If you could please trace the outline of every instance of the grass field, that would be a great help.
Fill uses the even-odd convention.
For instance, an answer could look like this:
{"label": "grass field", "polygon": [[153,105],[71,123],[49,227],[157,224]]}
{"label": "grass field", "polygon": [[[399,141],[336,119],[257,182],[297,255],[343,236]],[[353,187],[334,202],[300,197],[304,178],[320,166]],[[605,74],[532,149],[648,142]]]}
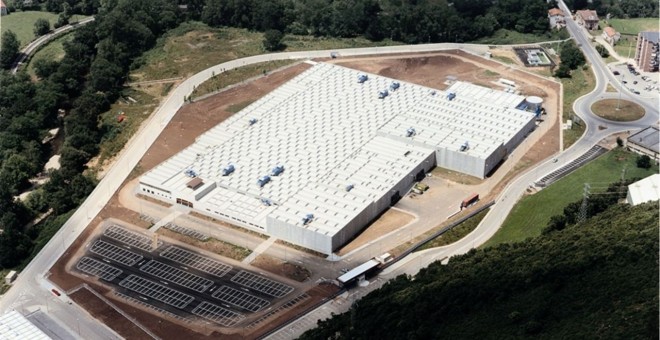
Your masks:
{"label": "grass field", "polygon": [[[591,91],[595,85],[595,80],[589,67],[585,70],[580,68],[571,72],[571,78],[561,78],[560,80],[563,85],[563,115],[562,120],[564,123],[568,119],[574,119],[573,103],[580,97]],[[563,141],[565,150],[584,134],[585,128],[583,123],[578,124],[574,121],[572,129],[563,131]]]}
{"label": "grass field", "polygon": [[[645,112],[642,106],[626,100],[604,99],[593,104],[591,108],[594,114],[606,119],[616,121],[633,121],[642,118]],[[617,111],[617,105],[619,108]]]}
{"label": "grass field", "polygon": [[33,55],[28,64],[27,69],[28,74],[34,77],[34,62],[39,59],[52,60],[58,61],[62,59],[65,53],[63,46],[64,42],[69,41],[74,38],[72,33],[68,33],[61,36],[56,39],[51,41]]}
{"label": "grass field", "polygon": [[615,52],[621,57],[626,58],[634,58],[635,54],[636,42],[636,35],[622,35],[620,39],[614,47]]}
{"label": "grass field", "polygon": [[[2,17],[1,33],[3,33],[7,30],[12,30],[16,35],[21,44],[21,48],[25,46],[35,38],[33,31],[34,29],[34,23],[40,18],[46,18],[51,24],[51,29],[57,20],[58,15],[50,12],[32,11],[26,11],[24,12],[13,12],[6,16]],[[85,18],[85,16],[75,15],[70,20],[71,23]]]}
{"label": "grass field", "polygon": [[660,29],[659,18],[635,18],[633,19],[610,19],[609,21],[605,21],[604,26],[610,25],[618,32],[623,34],[636,35],[642,31],[656,31]]}
{"label": "grass field", "polygon": [[641,169],[636,167],[637,155],[622,149],[614,149],[566,177],[533,195],[524,197],[516,204],[498,232],[483,246],[488,247],[502,243],[522,241],[527,238],[540,235],[552,216],[561,214],[566,205],[582,198],[584,183],[590,183],[592,193],[602,192],[609,184],[620,179],[624,166],[626,170],[626,178],[643,178],[658,172],[658,168],[655,164],[650,170]]}
{"label": "grass field", "polygon": [[472,217],[456,226],[442,235],[425,244],[416,250],[415,251],[444,246],[455,242],[461,239],[467,235],[475,229],[486,215],[490,209],[486,209]]}
{"label": "grass field", "polygon": [[521,33],[504,29],[498,29],[492,36],[479,39],[473,42],[479,44],[503,45],[510,44],[534,43],[546,41],[562,40],[568,38],[568,33],[564,30],[557,31],[556,29],[541,35],[529,34]]}

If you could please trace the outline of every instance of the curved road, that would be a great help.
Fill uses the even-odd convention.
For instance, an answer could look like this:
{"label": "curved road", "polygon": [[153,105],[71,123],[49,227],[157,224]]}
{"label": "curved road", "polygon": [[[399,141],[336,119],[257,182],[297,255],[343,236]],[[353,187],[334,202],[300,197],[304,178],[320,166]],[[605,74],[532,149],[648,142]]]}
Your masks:
{"label": "curved road", "polygon": [[[94,334],[97,339],[113,339],[118,337],[114,332],[89,317],[86,313],[75,306],[67,306],[68,299],[65,295],[54,300],[49,292],[54,286],[43,277],[48,270],[80,234],[91,220],[103,207],[174,115],[194,88],[213,76],[229,70],[251,64],[275,60],[329,57],[330,50],[266,54],[230,61],[202,71],[184,81],[163,101],[156,111],[126,146],[111,169],[87,199],[26,268],[22,271],[13,288],[8,291],[0,301],[0,312],[17,309],[25,313],[36,308],[43,308],[44,301],[54,301],[44,309],[66,309],[66,313],[55,313],[56,317],[71,328],[76,328],[80,338],[85,334]],[[537,172],[530,171],[505,189],[497,205],[486,218],[488,223],[483,222],[472,234],[452,246],[438,249],[447,254],[459,254],[483,243],[495,232],[508,212],[527,185],[535,180],[532,175]],[[335,50],[343,56],[355,56],[375,54],[412,53],[437,51],[460,48],[480,51],[485,47],[477,45],[447,43],[385,47],[362,48]],[[593,128],[595,123],[579,107],[577,111],[589,126],[586,136],[561,156],[562,163],[540,165],[539,171],[546,173],[578,156],[596,142],[600,136],[619,130],[629,129],[629,126],[613,126],[603,132]],[[604,89],[606,76],[601,69],[597,75],[598,89]],[[592,93],[590,99],[582,99],[587,104],[599,94]],[[398,265],[399,271],[406,271],[404,266]],[[429,262],[437,257],[428,255]],[[643,104],[648,110],[648,104]]]}
{"label": "curved road", "polygon": [[18,69],[27,58],[33,53],[37,51],[39,47],[53,39],[71,30],[88,23],[94,21],[94,17],[90,17],[82,20],[76,23],[63,26],[37,38],[31,42],[24,48],[20,51],[10,70],[11,73],[14,74],[18,71]]}

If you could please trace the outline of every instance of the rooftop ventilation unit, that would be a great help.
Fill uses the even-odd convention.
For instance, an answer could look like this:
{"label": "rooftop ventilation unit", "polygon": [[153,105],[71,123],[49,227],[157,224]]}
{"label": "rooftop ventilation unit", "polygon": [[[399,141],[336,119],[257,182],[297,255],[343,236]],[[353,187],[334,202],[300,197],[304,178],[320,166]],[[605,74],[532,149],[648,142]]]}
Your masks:
{"label": "rooftop ventilation unit", "polygon": [[470,149],[468,142],[467,140],[466,142],[461,145],[460,150],[462,152],[464,152]]}
{"label": "rooftop ventilation unit", "polygon": [[266,198],[261,198],[261,201],[263,205],[267,206],[271,206],[273,204],[272,201]]}
{"label": "rooftop ventilation unit", "polygon": [[389,94],[388,90],[383,90],[378,93],[378,97],[379,99],[383,99],[389,95]]}
{"label": "rooftop ventilation unit", "polygon": [[229,164],[228,166],[222,169],[222,176],[227,176],[235,171],[235,168],[233,164]]}
{"label": "rooftop ventilation unit", "polygon": [[434,96],[438,93],[434,90],[430,92],[431,97],[432,96]]}
{"label": "rooftop ventilation unit", "polygon": [[306,225],[313,221],[314,217],[314,215],[310,213],[307,213],[302,219],[303,226],[304,225]]}
{"label": "rooftop ventilation unit", "polygon": [[358,75],[358,83],[363,83],[367,81],[368,80],[368,76],[365,74],[362,74]]}
{"label": "rooftop ventilation unit", "polygon": [[277,176],[281,174],[284,170],[284,166],[282,165],[276,165],[271,171],[271,175],[273,176]]}
{"label": "rooftop ventilation unit", "polygon": [[257,185],[259,185],[259,187],[262,187],[270,181],[271,177],[267,175],[259,178],[257,182]]}
{"label": "rooftop ventilation unit", "polygon": [[456,93],[454,92],[448,92],[447,97],[447,98],[450,102],[452,100],[456,97]]}
{"label": "rooftop ventilation unit", "polygon": [[406,137],[411,137],[415,135],[416,134],[416,130],[415,129],[411,127],[412,128],[407,129],[406,133]]}
{"label": "rooftop ventilation unit", "polygon": [[197,177],[197,173],[192,169],[186,169],[184,172],[185,175],[192,178]]}
{"label": "rooftop ventilation unit", "polygon": [[396,91],[400,86],[400,83],[396,81],[393,81],[390,86],[390,90],[392,91]]}
{"label": "rooftop ventilation unit", "polygon": [[250,126],[255,124],[257,123],[257,119],[256,118],[252,118],[249,120],[249,124]]}
{"label": "rooftop ventilation unit", "polygon": [[345,189],[348,193],[349,192],[354,188],[354,185],[352,184],[348,184]]}

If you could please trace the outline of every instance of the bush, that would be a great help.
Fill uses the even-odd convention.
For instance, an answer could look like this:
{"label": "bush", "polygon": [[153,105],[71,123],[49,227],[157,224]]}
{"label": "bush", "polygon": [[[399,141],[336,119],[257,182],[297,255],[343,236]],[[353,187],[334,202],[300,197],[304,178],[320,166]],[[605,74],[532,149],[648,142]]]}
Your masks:
{"label": "bush", "polygon": [[268,51],[277,51],[282,49],[285,47],[282,43],[283,36],[284,36],[282,32],[278,30],[267,30],[264,34],[263,47]]}
{"label": "bush", "polygon": [[39,18],[34,24],[34,35],[38,37],[46,34],[51,31],[50,23],[49,21],[43,18]]}
{"label": "bush", "polygon": [[624,141],[619,137],[617,137],[616,142],[618,147],[623,147],[624,143]]}
{"label": "bush", "polygon": [[649,169],[651,166],[651,159],[650,157],[646,155],[641,155],[643,156],[638,157],[636,163],[636,164],[638,168]]}
{"label": "bush", "polygon": [[603,46],[599,44],[597,46],[596,44],[596,49],[599,54],[602,58],[606,58],[610,56],[609,52],[606,47]]}

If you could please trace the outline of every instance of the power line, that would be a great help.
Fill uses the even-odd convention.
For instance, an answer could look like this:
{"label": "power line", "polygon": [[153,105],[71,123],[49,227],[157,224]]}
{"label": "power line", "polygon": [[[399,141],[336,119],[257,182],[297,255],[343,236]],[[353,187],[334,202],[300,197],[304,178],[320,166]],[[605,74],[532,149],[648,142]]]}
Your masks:
{"label": "power line", "polygon": [[584,186],[583,196],[583,200],[581,205],[578,220],[579,224],[580,223],[585,221],[587,217],[588,203],[588,201],[590,193],[590,185],[587,183],[585,183]]}

